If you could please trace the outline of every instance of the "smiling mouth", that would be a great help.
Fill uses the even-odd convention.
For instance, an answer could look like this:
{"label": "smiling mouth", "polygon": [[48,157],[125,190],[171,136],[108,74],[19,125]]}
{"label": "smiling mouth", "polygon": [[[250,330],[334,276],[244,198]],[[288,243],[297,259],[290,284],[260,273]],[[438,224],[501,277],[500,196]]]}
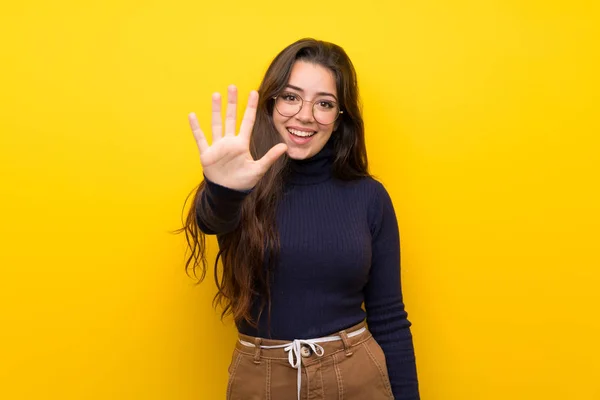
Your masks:
{"label": "smiling mouth", "polygon": [[287,128],[288,132],[295,136],[304,138],[313,136],[314,135],[318,132],[314,131],[310,132],[296,130],[296,129]]}

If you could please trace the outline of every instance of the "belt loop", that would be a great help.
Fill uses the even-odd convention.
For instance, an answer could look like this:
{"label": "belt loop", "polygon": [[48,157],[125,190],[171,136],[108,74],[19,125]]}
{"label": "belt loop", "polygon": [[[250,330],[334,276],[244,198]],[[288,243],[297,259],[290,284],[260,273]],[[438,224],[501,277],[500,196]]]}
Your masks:
{"label": "belt loop", "polygon": [[254,361],[252,361],[256,364],[260,364],[261,350],[262,339],[258,337],[256,337],[255,340],[255,348]]}
{"label": "belt loop", "polygon": [[346,356],[350,356],[353,354],[349,338],[345,330],[341,330],[339,334],[341,338],[344,345],[344,348]]}

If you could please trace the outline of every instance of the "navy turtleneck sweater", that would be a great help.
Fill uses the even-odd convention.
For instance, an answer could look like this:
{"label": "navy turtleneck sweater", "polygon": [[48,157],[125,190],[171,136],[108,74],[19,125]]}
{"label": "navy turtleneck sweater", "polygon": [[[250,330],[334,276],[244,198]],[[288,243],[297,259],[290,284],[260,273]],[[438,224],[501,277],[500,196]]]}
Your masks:
{"label": "navy turtleneck sweater", "polygon": [[[317,155],[305,160],[291,160],[292,172],[286,182],[284,193],[277,209],[277,224],[280,236],[280,257],[274,273],[271,289],[272,296],[270,333],[266,313],[263,314],[256,329],[244,323],[238,324],[238,330],[243,334],[285,340],[316,338],[330,335],[359,323],[366,317],[369,329],[384,351],[394,396],[398,400],[418,400],[419,396],[415,358],[412,337],[402,297],[400,278],[400,247],[397,221],[391,199],[382,184],[371,178],[343,181],[332,176],[333,144],[331,139]],[[241,205],[249,192],[236,191],[216,184],[205,179],[206,185],[197,207],[198,224],[203,233],[219,235],[235,229],[239,223]]]}

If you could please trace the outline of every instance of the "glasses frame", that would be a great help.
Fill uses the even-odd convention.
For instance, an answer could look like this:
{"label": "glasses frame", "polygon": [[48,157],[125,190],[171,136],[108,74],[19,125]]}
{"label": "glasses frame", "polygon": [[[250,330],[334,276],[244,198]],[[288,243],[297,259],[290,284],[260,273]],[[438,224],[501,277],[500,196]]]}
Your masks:
{"label": "glasses frame", "polygon": [[[297,112],[291,115],[286,115],[280,112],[277,108],[277,98],[283,95],[282,94],[271,97],[274,101],[274,107],[277,112],[282,116],[287,117],[292,117],[300,113],[304,107],[304,103],[310,103],[313,117],[319,124],[324,125],[330,125],[336,122],[341,114],[343,114],[343,110],[338,110],[337,114],[332,122],[326,124],[319,122],[315,116],[314,111],[314,104],[320,100],[309,101],[304,99],[299,95],[295,93],[290,93],[296,96],[301,100],[301,105]],[[339,105],[337,101],[333,101],[336,105],[339,109]]]}

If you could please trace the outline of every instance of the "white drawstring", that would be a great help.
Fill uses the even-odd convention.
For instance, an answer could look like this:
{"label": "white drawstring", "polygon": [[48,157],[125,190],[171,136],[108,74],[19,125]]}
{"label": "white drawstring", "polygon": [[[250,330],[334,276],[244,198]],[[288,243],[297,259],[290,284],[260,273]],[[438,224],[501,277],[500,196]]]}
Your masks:
{"label": "white drawstring", "polygon": [[288,352],[288,357],[290,365],[298,370],[297,377],[297,384],[298,400],[300,400],[301,382],[301,368],[302,364],[301,359],[301,345],[308,345],[315,354],[320,357],[324,354],[324,350],[322,346],[313,341],[309,340],[294,340],[291,344],[284,348],[285,351]]}
{"label": "white drawstring", "polygon": [[[261,345],[261,349],[272,349],[283,348],[285,352],[288,352],[288,360],[290,365],[294,368],[298,370],[297,377],[297,390],[298,400],[300,400],[301,390],[301,369],[302,365],[301,356],[301,350],[303,345],[307,346],[319,357],[324,356],[324,349],[319,343],[329,342],[342,340],[341,336],[336,335],[314,339],[298,339],[286,344],[270,346]],[[356,336],[366,331],[365,327],[348,334],[348,338]],[[240,339],[240,343],[249,347],[255,347],[255,344],[244,341]]]}

